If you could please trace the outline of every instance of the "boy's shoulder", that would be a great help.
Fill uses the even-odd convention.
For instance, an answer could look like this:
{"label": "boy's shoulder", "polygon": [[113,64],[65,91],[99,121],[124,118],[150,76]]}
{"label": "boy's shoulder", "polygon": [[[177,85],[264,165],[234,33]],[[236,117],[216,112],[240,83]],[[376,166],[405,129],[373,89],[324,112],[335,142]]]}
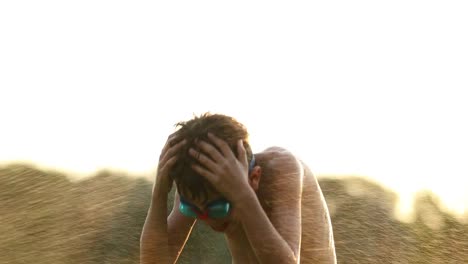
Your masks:
{"label": "boy's shoulder", "polygon": [[289,150],[283,147],[276,146],[272,146],[267,148],[261,152],[257,153],[255,157],[259,156],[264,162],[264,165],[271,166],[283,165],[286,163],[301,163],[297,156]]}

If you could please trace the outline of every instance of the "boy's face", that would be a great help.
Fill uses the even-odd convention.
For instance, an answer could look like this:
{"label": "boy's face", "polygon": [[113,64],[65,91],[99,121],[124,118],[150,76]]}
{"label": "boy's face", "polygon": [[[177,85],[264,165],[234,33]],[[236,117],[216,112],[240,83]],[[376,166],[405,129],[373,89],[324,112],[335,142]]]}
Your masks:
{"label": "boy's face", "polygon": [[208,190],[205,199],[193,199],[190,193],[179,193],[182,207],[184,208],[179,208],[184,215],[193,215],[191,217],[195,217],[203,221],[215,231],[220,232],[224,232],[227,228],[231,220],[232,209],[229,202],[224,199],[220,194],[215,192],[211,190]]}

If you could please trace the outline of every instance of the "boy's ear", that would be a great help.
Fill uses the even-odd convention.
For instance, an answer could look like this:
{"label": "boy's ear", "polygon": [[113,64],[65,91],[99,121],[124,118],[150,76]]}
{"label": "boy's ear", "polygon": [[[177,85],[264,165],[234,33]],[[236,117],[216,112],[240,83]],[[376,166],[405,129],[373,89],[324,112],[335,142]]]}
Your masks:
{"label": "boy's ear", "polygon": [[259,184],[261,177],[261,172],[262,174],[261,167],[259,166],[255,166],[249,176],[249,183],[252,189],[256,192],[258,191]]}

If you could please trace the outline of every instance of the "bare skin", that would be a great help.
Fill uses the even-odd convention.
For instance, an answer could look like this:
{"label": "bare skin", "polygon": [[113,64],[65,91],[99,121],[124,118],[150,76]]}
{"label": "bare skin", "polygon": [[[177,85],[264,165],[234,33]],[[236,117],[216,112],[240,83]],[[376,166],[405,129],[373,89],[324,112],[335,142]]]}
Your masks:
{"label": "bare skin", "polygon": [[[195,170],[211,182],[216,189],[209,193],[207,202],[193,200],[189,202],[201,209],[208,203],[221,197],[228,199],[233,205],[229,216],[223,219],[205,219],[206,223],[216,231],[224,233],[232,256],[232,263],[336,263],[331,225],[326,204],[316,179],[307,167],[289,152],[280,148],[270,148],[255,155],[257,164],[249,176],[246,156],[242,144],[238,144],[238,156],[237,158],[223,141],[211,136],[211,142],[199,142],[204,153],[190,152],[203,166],[193,166]],[[174,207],[166,222],[168,237],[160,236],[168,241],[167,262],[156,263],[174,263],[182,250],[196,220],[185,217],[178,210],[180,195],[176,193]],[[156,187],[152,199],[161,199],[160,191]],[[152,257],[142,258],[142,263],[153,263],[154,253]],[[152,207],[147,215],[153,215],[156,208]],[[187,201],[191,194],[181,194]],[[147,242],[142,234],[142,245]],[[154,219],[148,218],[143,233],[149,221]],[[148,240],[156,237],[147,236]]]}
{"label": "bare skin", "polygon": [[[169,235],[174,225],[181,226],[187,226],[186,221],[182,219],[172,219],[172,221],[167,222],[167,195],[171,188],[172,183],[169,179],[169,171],[171,167],[176,161],[175,152],[186,142],[178,140],[176,133],[170,135],[161,153],[159,160],[157,178],[153,190],[152,200],[142,232],[140,240],[140,263],[175,263],[178,254],[174,254],[174,246],[171,245],[170,238],[174,236],[173,234]],[[187,234],[191,231],[187,229]]]}
{"label": "bare skin", "polygon": [[[300,248],[300,263],[336,263],[336,257],[332,229],[327,207],[319,186],[316,179],[307,166],[303,162],[298,162],[303,169],[303,173],[293,173],[287,174],[279,173],[277,166],[285,166],[292,154],[281,148],[273,147],[255,155],[258,166],[262,168],[262,179],[257,192],[257,196],[262,208],[270,220],[278,231],[283,234],[288,234],[297,232],[298,228],[291,223],[283,214],[293,214],[297,208],[287,206],[295,202],[295,197],[287,196],[291,194],[285,187],[289,185],[286,181],[293,181],[290,177],[298,177],[302,178],[302,198],[300,199],[301,213],[300,229],[301,233],[301,242],[295,246]],[[233,228],[225,231],[225,235],[228,242],[231,253],[235,252],[238,254],[232,254],[233,258],[233,263],[262,263],[255,258],[255,255],[246,237],[245,232],[241,226],[237,225],[237,229]],[[282,210],[275,210],[275,207],[282,207]],[[275,261],[271,263],[281,263],[283,262]]]}

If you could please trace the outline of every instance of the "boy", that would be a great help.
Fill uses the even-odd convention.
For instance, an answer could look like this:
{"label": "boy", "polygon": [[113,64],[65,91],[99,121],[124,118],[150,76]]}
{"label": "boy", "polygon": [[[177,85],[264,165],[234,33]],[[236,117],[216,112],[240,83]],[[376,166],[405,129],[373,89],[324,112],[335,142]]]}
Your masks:
{"label": "boy", "polygon": [[[336,258],[330,219],[325,201],[317,181],[308,167],[287,150],[277,147],[271,147],[262,152],[253,154],[250,147],[246,128],[232,117],[216,114],[206,114],[178,124],[180,129],[170,136],[161,153],[151,204],[141,237],[141,263],[175,263],[179,256],[196,221],[203,221],[214,230],[225,234],[233,263],[336,263]],[[167,218],[167,196],[174,181],[177,187],[173,210]]]}

